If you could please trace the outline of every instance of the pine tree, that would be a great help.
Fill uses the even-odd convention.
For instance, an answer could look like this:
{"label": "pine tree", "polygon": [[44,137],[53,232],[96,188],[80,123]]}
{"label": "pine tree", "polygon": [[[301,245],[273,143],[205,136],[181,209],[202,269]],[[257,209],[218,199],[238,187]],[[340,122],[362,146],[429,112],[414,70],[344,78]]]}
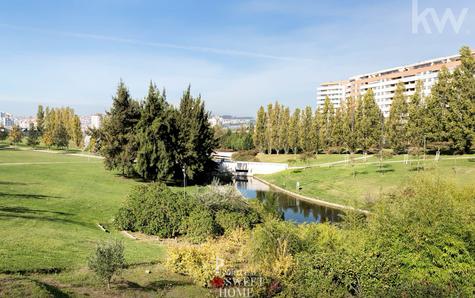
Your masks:
{"label": "pine tree", "polygon": [[31,146],[35,146],[39,144],[39,133],[37,129],[35,129],[35,127],[33,123],[30,123],[29,125],[27,137],[27,145]]}
{"label": "pine tree", "polygon": [[453,149],[458,152],[468,152],[473,142],[475,122],[475,63],[475,59],[472,55],[470,48],[464,47],[460,49],[461,61],[461,65],[453,72],[452,94],[449,98],[448,106],[447,133],[453,145]]}
{"label": "pine tree", "polygon": [[390,113],[387,122],[386,126],[387,130],[387,138],[391,147],[394,151],[398,153],[405,152],[407,149],[407,139],[408,105],[404,94],[405,90],[404,82],[401,82],[397,85],[390,109]]}
{"label": "pine tree", "polygon": [[22,132],[19,126],[17,125],[13,125],[12,128],[9,133],[9,139],[10,143],[15,144],[17,144],[22,141],[22,136],[23,138]]}
{"label": "pine tree", "polygon": [[333,133],[333,128],[334,108],[332,103],[329,97],[327,96],[321,111],[320,124],[320,141],[321,147],[324,151],[327,149],[334,144],[332,139]]}
{"label": "pine tree", "polygon": [[254,132],[253,137],[254,145],[262,154],[266,149],[266,126],[267,122],[265,110],[263,106],[261,106],[258,111],[256,119],[256,124],[254,128]]}
{"label": "pine tree", "polygon": [[39,105],[38,108],[36,119],[36,124],[37,130],[40,136],[42,135],[44,128],[44,120],[45,114],[42,105]]}
{"label": "pine tree", "polygon": [[120,80],[116,94],[113,98],[113,103],[111,109],[107,112],[103,123],[102,132],[103,137],[101,150],[102,154],[105,158],[105,165],[108,170],[119,170],[121,174],[129,176],[134,174],[134,161],[136,157],[136,152],[135,127],[140,117],[140,111],[138,103],[132,99],[127,88],[124,83]]}
{"label": "pine tree", "polygon": [[288,107],[285,107],[282,112],[282,113],[279,124],[280,128],[279,129],[279,139],[280,149],[282,149],[286,155],[287,154],[288,154],[290,146],[289,145],[289,135],[290,115],[290,111]]}
{"label": "pine tree", "polygon": [[294,154],[298,154],[297,153],[299,149],[299,133],[300,125],[299,127],[300,121],[300,109],[298,108],[296,109],[295,109],[290,121],[289,132],[289,146]]}
{"label": "pine tree", "polygon": [[378,106],[375,101],[372,89],[368,89],[363,98],[358,100],[356,114],[355,131],[359,147],[365,152],[372,148],[376,148],[380,144],[382,135],[382,128],[383,116]]}
{"label": "pine tree", "polygon": [[301,118],[300,125],[299,138],[300,146],[304,152],[310,152],[314,149],[312,145],[311,139],[312,121],[313,119],[312,110],[310,106],[306,106],[304,110]]}
{"label": "pine tree", "polygon": [[417,155],[424,144],[424,100],[422,92],[422,82],[418,81],[416,84],[415,93],[410,97],[410,101],[408,105],[408,116],[407,133],[407,137],[409,144]]}
{"label": "pine tree", "polygon": [[173,116],[174,113],[167,103],[165,98],[160,93],[156,86],[150,81],[149,89],[141,113],[141,118],[137,125],[138,147],[136,169],[137,173],[146,180],[163,180],[165,181],[173,178],[174,162],[175,160],[174,151],[177,145],[177,137],[178,139],[177,128]]}

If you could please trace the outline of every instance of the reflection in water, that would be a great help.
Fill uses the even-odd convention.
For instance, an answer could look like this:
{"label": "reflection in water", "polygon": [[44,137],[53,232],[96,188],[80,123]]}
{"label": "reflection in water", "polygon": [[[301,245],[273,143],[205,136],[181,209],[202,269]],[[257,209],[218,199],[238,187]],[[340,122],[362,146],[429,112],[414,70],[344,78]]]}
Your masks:
{"label": "reflection in water", "polygon": [[269,186],[251,177],[237,177],[235,182],[238,190],[242,193],[244,197],[251,199],[256,198],[268,206],[275,206],[279,211],[283,212],[285,220],[292,221],[299,223],[312,222],[337,222],[341,220],[339,215],[343,212],[340,210],[318,205],[297,199],[287,194],[270,189]]}

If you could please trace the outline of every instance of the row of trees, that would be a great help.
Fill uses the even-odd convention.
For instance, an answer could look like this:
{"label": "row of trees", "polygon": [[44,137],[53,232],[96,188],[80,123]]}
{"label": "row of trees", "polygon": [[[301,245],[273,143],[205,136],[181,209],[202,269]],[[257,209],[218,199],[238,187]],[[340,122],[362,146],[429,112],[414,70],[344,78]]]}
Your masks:
{"label": "row of trees", "polygon": [[196,97],[191,96],[190,87],[183,93],[179,106],[176,108],[167,102],[165,90],[161,92],[151,81],[148,89],[148,93],[142,102],[132,99],[125,84],[121,81],[114,97],[112,106],[103,120],[103,126],[96,134],[100,141],[95,143],[100,145],[100,150],[105,159],[105,167],[110,170],[117,170],[124,176],[138,175],[144,179],[154,181],[159,180],[166,181],[183,177],[184,175],[190,179],[199,180],[212,164],[210,156],[216,144],[213,131],[208,122],[209,115],[200,96]]}
{"label": "row of trees", "polygon": [[417,82],[414,94],[410,96],[405,95],[404,83],[398,84],[393,98],[389,117],[385,119],[375,100],[374,92],[370,88],[361,98],[349,98],[341,103],[336,110],[328,97],[323,105],[314,112],[308,105],[304,110],[297,109],[291,114],[289,108],[276,103],[268,105],[267,110],[262,107],[258,111],[253,137],[254,145],[259,151],[268,153],[293,152],[347,151],[352,152],[358,151],[381,150],[383,147],[390,148],[399,153],[411,151],[419,152],[423,146],[428,146],[435,150],[448,150],[461,153],[470,151],[475,133],[475,60],[470,49],[464,46],[460,51],[462,64],[451,73],[445,67],[440,71],[438,81],[434,86],[430,96],[424,97],[421,82]]}
{"label": "row of trees", "polygon": [[215,136],[218,141],[218,145],[220,149],[229,150],[238,150],[236,151],[245,150],[250,150],[254,148],[253,139],[253,133],[254,129],[252,125],[248,127],[243,125],[237,131],[233,131],[229,128],[225,129],[221,126],[218,125],[214,127]]}
{"label": "row of trees", "polygon": [[44,109],[42,105],[39,105],[37,113],[37,121],[36,130],[31,124],[30,126],[28,136],[28,143],[32,143],[29,145],[37,145],[40,137],[44,144],[48,147],[54,146],[63,148],[69,146],[71,140],[75,146],[80,147],[83,142],[83,135],[79,116],[75,114],[73,109],[68,107],[54,108],[47,107]]}

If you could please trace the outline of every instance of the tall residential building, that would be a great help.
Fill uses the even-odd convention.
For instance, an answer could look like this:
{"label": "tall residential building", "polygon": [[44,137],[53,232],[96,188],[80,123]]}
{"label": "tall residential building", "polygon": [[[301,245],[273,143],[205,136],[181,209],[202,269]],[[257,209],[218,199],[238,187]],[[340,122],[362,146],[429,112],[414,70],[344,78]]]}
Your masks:
{"label": "tall residential building", "polygon": [[346,80],[327,83],[322,83],[317,90],[317,107],[322,106],[327,95],[330,99],[336,108],[339,106],[341,101],[349,97],[357,97],[365,94],[368,89],[372,89],[375,94],[375,100],[386,118],[389,114],[390,106],[398,83],[403,82],[405,86],[405,95],[409,96],[414,94],[417,81],[421,81],[423,85],[423,92],[425,96],[429,95],[432,87],[437,82],[439,70],[444,66],[452,72],[460,63],[460,55],[454,55],[425,61],[417,63],[393,68],[365,74],[354,76]]}
{"label": "tall residential building", "polygon": [[10,128],[15,124],[15,120],[12,115],[12,114],[4,112],[0,112],[0,126],[2,126],[6,128]]}

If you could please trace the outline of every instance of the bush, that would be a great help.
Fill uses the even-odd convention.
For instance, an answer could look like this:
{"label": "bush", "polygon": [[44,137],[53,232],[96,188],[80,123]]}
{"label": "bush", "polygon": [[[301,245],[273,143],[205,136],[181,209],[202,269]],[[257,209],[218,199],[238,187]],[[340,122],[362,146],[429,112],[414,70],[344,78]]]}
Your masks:
{"label": "bush", "polygon": [[260,152],[257,150],[246,150],[244,151],[239,151],[235,153],[232,155],[232,159],[238,161],[259,161],[257,158],[257,154]]}
{"label": "bush", "polygon": [[182,195],[174,192],[164,184],[157,183],[146,185],[141,185],[134,188],[129,196],[125,207],[121,208],[115,219],[116,224],[119,228],[142,232],[152,235],[157,235],[161,237],[173,237],[178,235],[181,228],[182,220],[188,216],[191,209],[193,209],[195,204],[192,198],[185,199]]}
{"label": "bush", "polygon": [[216,226],[212,216],[211,212],[203,208],[195,208],[187,218],[183,220],[182,227],[182,233],[187,235],[190,240],[195,243],[199,243],[216,234]]}
{"label": "bush", "polygon": [[125,267],[124,249],[123,245],[120,241],[116,240],[117,241],[99,243],[96,247],[94,254],[89,258],[88,266],[91,270],[95,272],[98,277],[107,284],[108,288],[110,288],[110,283],[113,276],[121,269]]}
{"label": "bush", "polygon": [[237,228],[248,229],[252,228],[259,220],[259,216],[254,212],[248,212],[244,213],[232,211],[221,210],[216,213],[216,222],[221,228],[225,232],[237,229]]}

